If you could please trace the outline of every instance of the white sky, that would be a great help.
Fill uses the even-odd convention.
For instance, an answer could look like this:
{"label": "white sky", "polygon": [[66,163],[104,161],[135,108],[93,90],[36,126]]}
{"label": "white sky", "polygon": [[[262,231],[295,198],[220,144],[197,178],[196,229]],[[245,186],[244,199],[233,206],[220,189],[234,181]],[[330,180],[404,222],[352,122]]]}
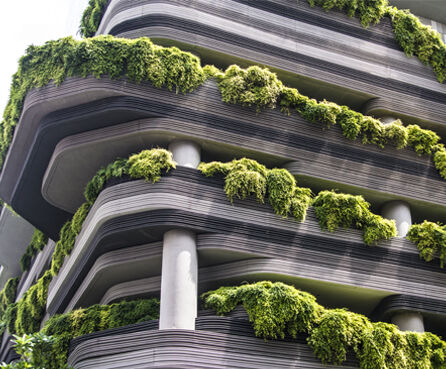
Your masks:
{"label": "white sky", "polygon": [[37,45],[41,45],[46,41],[59,38],[70,35],[80,38],[77,33],[79,26],[81,16],[88,3],[88,0],[0,0],[0,45],[2,51],[0,57],[0,117],[2,117],[4,108],[7,102],[9,95],[9,88],[11,80],[11,76],[16,72],[18,59],[23,55],[27,47],[32,44]]}

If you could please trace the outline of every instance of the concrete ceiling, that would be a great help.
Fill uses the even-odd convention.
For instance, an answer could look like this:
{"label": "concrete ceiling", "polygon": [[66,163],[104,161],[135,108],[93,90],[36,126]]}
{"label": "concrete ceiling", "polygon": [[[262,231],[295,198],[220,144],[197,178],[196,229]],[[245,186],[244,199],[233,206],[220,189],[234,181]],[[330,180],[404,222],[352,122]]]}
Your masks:
{"label": "concrete ceiling", "polygon": [[410,9],[412,13],[416,14],[416,15],[434,20],[441,23],[446,24],[446,0],[390,0],[389,2],[400,9]]}

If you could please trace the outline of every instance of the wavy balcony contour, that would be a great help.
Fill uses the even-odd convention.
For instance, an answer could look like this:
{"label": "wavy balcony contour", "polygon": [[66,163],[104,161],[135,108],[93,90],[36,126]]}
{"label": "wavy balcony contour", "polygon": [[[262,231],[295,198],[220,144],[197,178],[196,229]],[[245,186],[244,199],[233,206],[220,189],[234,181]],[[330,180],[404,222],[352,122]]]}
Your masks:
{"label": "wavy balcony contour", "polygon": [[[286,166],[294,175],[309,177],[305,184],[311,187],[313,178],[355,187],[357,192],[372,192],[377,198],[405,198],[413,201],[424,202],[430,213],[435,207],[441,212],[441,205],[446,205],[446,189],[442,190],[443,181],[432,166],[431,158],[418,156],[410,150],[382,149],[349,141],[342,136],[337,127],[324,132],[319,124],[311,124],[296,116],[288,117],[277,112],[264,112],[254,115],[252,111],[222,103],[218,106],[217,99],[212,116],[219,115],[220,122],[209,116],[201,119],[184,115],[182,119],[160,118],[144,119],[66,137],[57,144],[43,179],[42,194],[49,203],[73,213],[83,201],[82,189],[99,168],[119,157],[123,157],[148,147],[167,144],[174,137],[197,141],[208,158],[225,156],[229,158],[247,156],[259,159],[266,164],[279,165],[288,162]],[[209,99],[219,98],[217,92],[204,88]],[[437,193],[432,193],[431,187],[439,187]],[[197,109],[191,113],[197,116]]]}
{"label": "wavy balcony contour", "polygon": [[[362,28],[357,19],[350,19],[343,13],[335,11],[326,12],[320,7],[311,8],[306,1],[270,0],[243,1],[229,0],[214,2],[203,0],[176,0],[172,1],[146,0],[129,1],[125,0],[111,0],[97,32],[130,38],[148,36],[160,42],[174,43],[197,51],[206,60],[216,63],[259,63],[308,78],[299,78],[299,89],[321,98],[347,98],[344,103],[353,102],[359,106],[371,98],[378,97],[393,113],[407,118],[415,117],[444,126],[446,84],[438,83],[430,67],[424,66],[417,58],[408,58],[396,43],[389,19],[384,18],[379,25]],[[294,79],[290,74],[284,73],[287,78]],[[314,80],[326,83],[319,86]],[[344,88],[343,94],[339,92],[339,87]]]}
{"label": "wavy balcony contour", "polygon": [[[99,196],[85,222],[72,253],[66,260],[58,275],[51,283],[48,293],[48,312],[52,314],[65,310],[73,296],[84,281],[88,285],[95,275],[85,278],[100,255],[124,247],[160,240],[165,231],[172,228],[187,228],[199,233],[223,233],[223,236],[200,236],[209,241],[206,247],[240,253],[252,254],[262,257],[234,261],[201,269],[200,280],[207,281],[262,279],[290,280],[306,289],[319,284],[329,286],[334,292],[338,288],[347,294],[352,287],[352,297],[369,301],[371,310],[383,296],[400,293],[436,298],[445,294],[443,271],[420,260],[414,245],[403,239],[396,239],[374,248],[367,247],[363,244],[361,232],[354,230],[343,230],[333,233],[321,232],[311,212],[305,223],[298,223],[292,219],[284,219],[274,214],[268,206],[249,201],[237,201],[235,206],[228,201],[222,189],[222,180],[205,178],[192,169],[178,169],[155,185],[140,181],[131,181],[107,188]],[[218,257],[212,263],[218,264]]]}
{"label": "wavy balcony contour", "polygon": [[[29,92],[0,179],[0,195],[23,216],[54,239],[58,239],[58,231],[70,214],[62,209],[73,212],[80,203],[82,190],[93,174],[117,155],[134,151],[145,144],[158,145],[179,137],[196,137],[212,154],[219,155],[221,150],[229,160],[235,155],[246,155],[268,160],[275,165],[297,160],[309,165],[303,165],[293,173],[320,178],[334,183],[341,182],[371,190],[381,188],[395,198],[403,197],[428,203],[432,211],[442,211],[442,207],[437,205],[446,203],[443,183],[429,157],[419,157],[409,150],[380,149],[349,141],[342,137],[337,127],[323,132],[319,124],[312,125],[296,115],[289,117],[276,110],[268,110],[257,115],[253,109],[223,103],[215,83],[210,81],[193,93],[181,95],[162,89],[156,89],[147,84],[136,85],[124,80],[72,78],[58,87],[50,86]],[[99,144],[98,133],[105,134],[113,140],[112,157],[103,151],[81,151],[93,142]],[[65,151],[71,151],[73,156],[65,163],[57,162]],[[43,198],[41,187],[47,170],[43,193],[56,207]],[[58,177],[53,187],[53,194],[49,195],[48,184]],[[86,131],[91,132],[79,137],[66,138]],[[435,194],[426,192],[426,188],[438,188]],[[105,127],[112,127],[104,131],[93,131]],[[131,129],[128,133],[122,132],[122,127]],[[127,127],[118,125],[133,121]],[[117,143],[125,135],[127,141]],[[239,144],[243,148],[237,151],[235,144]],[[214,146],[217,141],[220,145],[217,151]],[[143,140],[135,138],[140,133]],[[162,117],[171,120],[149,118]],[[153,136],[155,130],[159,136]],[[58,168],[63,170],[57,174]]]}
{"label": "wavy balcony contour", "polygon": [[324,365],[317,359],[303,337],[293,341],[266,341],[254,337],[249,323],[246,319],[225,317],[206,316],[197,318],[195,331],[169,329],[161,331],[157,330],[157,321],[149,322],[102,332],[77,338],[71,343],[71,352],[67,363],[75,369],[85,369],[89,368],[102,369],[132,368],[152,366],[159,368],[186,367],[217,369],[230,368],[238,369],[247,368],[282,368],[299,367],[311,369],[350,369],[357,368],[357,363],[351,358],[342,366]]}

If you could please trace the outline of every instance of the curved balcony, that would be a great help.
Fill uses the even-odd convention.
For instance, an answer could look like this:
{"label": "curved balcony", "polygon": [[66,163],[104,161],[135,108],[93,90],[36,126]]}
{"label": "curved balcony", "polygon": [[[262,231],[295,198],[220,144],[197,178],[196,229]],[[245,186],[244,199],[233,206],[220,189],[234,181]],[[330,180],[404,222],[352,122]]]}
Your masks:
{"label": "curved balcony", "polygon": [[327,13],[320,7],[311,8],[306,1],[248,1],[226,0],[217,2],[180,0],[171,1],[141,0],[130,2],[122,0],[112,0],[109,5],[97,33],[130,38],[147,36],[165,45],[173,44],[198,53],[205,62],[226,65],[233,63],[244,65],[256,63],[276,68],[283,79],[296,82],[300,91],[320,99],[325,98],[347,104],[358,109],[371,98],[380,98],[393,114],[414,121],[414,117],[444,127],[446,85],[438,83],[431,69],[415,58],[407,58],[396,42],[389,19],[385,18],[377,25],[364,29],[357,19],[351,19],[343,13],[333,10]]}
{"label": "curved balcony", "polygon": [[[269,110],[258,114],[252,109],[223,103],[215,83],[210,81],[193,93],[178,95],[163,89],[156,89],[147,84],[136,85],[123,80],[115,80],[88,78],[84,79],[72,78],[58,87],[50,86],[30,92],[26,100],[23,114],[17,129],[0,178],[0,195],[24,217],[55,239],[62,224],[80,203],[84,186],[99,168],[119,156],[134,152],[144,145],[166,144],[176,138],[190,138],[202,144],[209,157],[231,159],[235,156],[247,155],[272,165],[281,165],[296,160],[303,165],[291,166],[293,174],[309,178],[318,178],[329,183],[321,186],[342,188],[338,183],[352,186],[389,199],[404,197],[421,209],[420,218],[428,211],[430,217],[444,218],[445,191],[442,180],[428,157],[419,157],[410,150],[381,149],[345,139],[336,127],[323,131],[319,124],[310,124],[294,114],[290,118],[276,110]],[[429,188],[437,188],[434,195]],[[151,119],[155,117],[167,119]]]}
{"label": "curved balcony", "polygon": [[[101,284],[108,274],[132,268],[132,246],[157,242],[167,230],[174,228],[186,228],[198,233],[199,271],[199,287],[202,291],[225,283],[269,279],[286,281],[323,297],[322,303],[333,305],[341,292],[344,302],[357,311],[370,312],[383,297],[393,294],[405,294],[436,299],[445,293],[444,274],[435,263],[430,265],[420,260],[415,246],[405,239],[395,239],[372,248],[365,246],[358,230],[342,230],[332,233],[321,231],[311,211],[306,221],[301,223],[275,215],[269,206],[246,200],[230,203],[224,194],[222,180],[205,178],[192,169],[180,168],[154,185],[141,181],[126,182],[105,189],[98,198],[84,223],[83,229],[70,256],[66,260],[57,277],[52,281],[48,293],[48,310],[50,314],[64,311],[68,307],[74,307],[102,301],[113,283]],[[137,267],[140,272],[135,278],[154,278],[151,283],[142,283],[151,290],[141,290],[133,295],[157,294],[159,287],[157,283],[159,266],[152,267],[160,257],[161,249],[154,244],[150,247],[137,246],[137,250],[143,250],[148,260],[146,269]],[[141,255],[137,252],[133,259],[137,266]],[[123,273],[121,283],[132,282]]]}

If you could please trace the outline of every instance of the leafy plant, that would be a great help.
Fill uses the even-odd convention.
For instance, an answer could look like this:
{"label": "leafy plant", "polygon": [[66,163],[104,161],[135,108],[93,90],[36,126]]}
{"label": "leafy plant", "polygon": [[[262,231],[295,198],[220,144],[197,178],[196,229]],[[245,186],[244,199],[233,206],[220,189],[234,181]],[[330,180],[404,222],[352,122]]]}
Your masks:
{"label": "leafy plant", "polygon": [[363,237],[364,241],[367,245],[371,245],[379,241],[391,238],[396,236],[396,229],[395,222],[374,214],[370,210],[370,204],[364,200],[362,196],[355,196],[347,194],[341,194],[330,191],[321,191],[314,199],[312,205],[314,207],[316,216],[322,229],[326,229],[331,232],[336,231],[339,227],[346,228],[351,227],[364,230]]}
{"label": "leafy plant", "polygon": [[256,336],[266,339],[282,339],[288,336],[295,338],[300,333],[308,334],[307,341],[314,353],[323,363],[340,365],[345,361],[349,353],[355,354],[361,369],[438,369],[446,366],[446,343],[437,336],[430,333],[402,332],[394,325],[381,322],[372,323],[365,316],[351,312],[345,309],[326,309],[318,304],[314,296],[298,290],[291,286],[278,282],[264,281],[245,285],[220,288],[202,295],[205,307],[216,310],[217,314],[227,314],[239,305],[243,306],[247,312]]}
{"label": "leafy plant", "polygon": [[318,5],[323,7],[327,11],[328,11],[335,7],[347,13],[351,17],[356,16],[360,19],[361,23],[364,27],[368,27],[371,23],[374,24],[378,23],[386,13],[388,2],[387,0],[308,0],[311,6]]}
{"label": "leafy plant", "polygon": [[422,224],[413,224],[409,230],[406,237],[417,245],[421,258],[427,262],[433,260],[435,256],[439,256],[442,269],[446,260],[446,226],[436,223],[430,222],[425,220]]}
{"label": "leafy plant", "polygon": [[205,303],[205,307],[216,310],[218,314],[224,314],[230,312],[238,305],[243,305],[247,312],[250,320],[253,324],[254,330],[256,335],[265,339],[272,339],[283,338],[287,335],[296,338],[298,333],[310,331],[315,322],[321,313],[322,307],[316,303],[315,297],[305,292],[297,290],[293,287],[279,282],[274,283],[267,281],[252,284],[248,284],[237,287],[222,287],[214,291],[209,291],[201,296]]}
{"label": "leafy plant", "polygon": [[[15,351],[21,356],[21,360],[9,364],[1,363],[0,368],[11,369],[20,369],[24,368],[39,369],[45,369],[50,367],[45,365],[48,361],[47,356],[51,351],[52,347],[56,341],[54,337],[47,336],[37,332],[36,334],[19,336],[14,335]],[[59,369],[66,368],[66,365],[59,367]]]}
{"label": "leafy plant", "polygon": [[80,309],[64,314],[53,316],[46,322],[42,330],[43,334],[55,337],[56,341],[51,350],[47,355],[46,363],[45,369],[56,369],[65,368],[67,360],[70,342],[73,338],[107,329],[114,328],[151,320],[159,318],[159,301],[156,299],[140,299],[142,300],[124,301],[109,305],[94,305],[84,309]]}
{"label": "leafy plant", "polygon": [[87,7],[82,16],[81,21],[80,30],[80,34],[84,37],[90,37],[94,36],[98,28],[103,15],[106,9],[107,5],[109,1],[107,0],[90,0]]}
{"label": "leafy plant", "polygon": [[446,78],[446,46],[442,41],[439,33],[433,30],[429,27],[422,24],[419,19],[407,10],[399,10],[393,7],[387,7],[386,14],[391,18],[396,40],[408,57],[417,56],[422,63],[431,66],[441,84]]}
{"label": "leafy plant", "polygon": [[23,272],[29,270],[31,263],[33,259],[39,252],[43,250],[48,241],[48,237],[39,230],[35,229],[30,243],[27,248],[20,261],[21,268]]}
{"label": "leafy plant", "polygon": [[3,320],[4,315],[7,309],[10,304],[14,303],[16,296],[18,284],[20,279],[18,277],[14,278],[10,278],[6,283],[3,289],[0,293],[0,320]]}
{"label": "leafy plant", "polygon": [[225,192],[231,202],[235,198],[244,199],[250,196],[255,196],[258,202],[264,203],[266,197],[268,197],[269,202],[276,214],[286,217],[290,214],[300,221],[305,221],[306,213],[311,201],[312,193],[310,189],[297,187],[296,180],[287,170],[276,168],[270,170],[263,165],[254,160],[246,158],[242,158],[228,163],[213,162],[207,163],[200,163],[198,168],[205,176],[212,176],[218,173],[225,176]]}

